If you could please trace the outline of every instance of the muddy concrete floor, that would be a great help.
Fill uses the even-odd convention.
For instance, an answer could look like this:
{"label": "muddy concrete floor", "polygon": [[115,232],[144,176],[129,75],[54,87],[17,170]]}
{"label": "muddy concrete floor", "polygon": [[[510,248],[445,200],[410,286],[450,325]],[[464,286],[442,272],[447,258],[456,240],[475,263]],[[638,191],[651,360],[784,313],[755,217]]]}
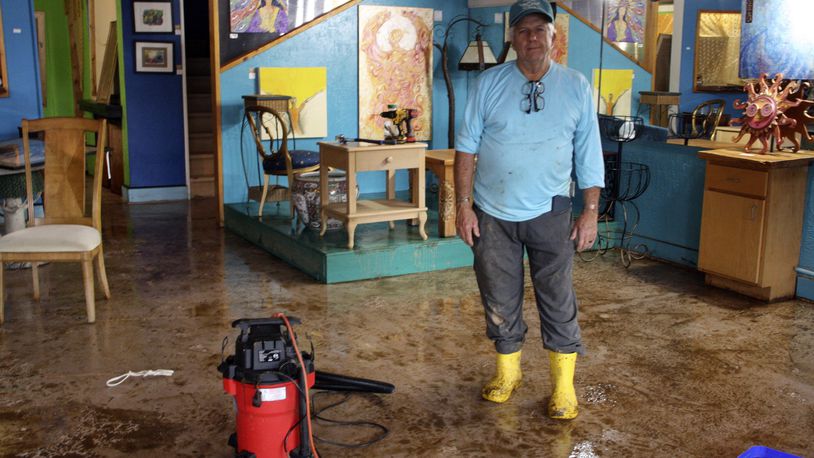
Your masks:
{"label": "muddy concrete floor", "polygon": [[[656,262],[636,261],[628,271],[610,254],[589,263],[576,261],[575,274],[583,335],[589,353],[578,361],[575,383],[580,403],[580,416],[572,422],[555,422],[544,415],[551,386],[531,290],[526,295],[529,332],[523,355],[524,384],[507,404],[497,405],[480,400],[479,390],[493,372],[493,347],[487,339],[474,275],[469,268],[334,285],[322,285],[232,234],[216,227],[211,201],[127,206],[107,197],[104,210],[106,263],[113,298],[97,301],[97,323],[86,324],[80,269],[76,264],[52,264],[41,269],[43,300],[32,301],[30,271],[6,271],[6,322],[0,329],[0,456],[41,457],[140,456],[230,457],[227,438],[234,429],[234,408],[217,371],[223,337],[236,335],[229,323],[238,318],[267,316],[279,311],[301,317],[300,340],[310,337],[316,351],[316,369],[394,383],[397,392],[387,395],[356,395],[324,415],[335,419],[375,421],[388,427],[390,436],[364,449],[346,449],[323,442],[317,445],[322,456],[490,457],[497,456],[572,457],[734,457],[757,443],[802,456],[814,456],[814,305],[797,300],[767,305],[727,292],[705,287],[699,273]],[[339,428],[317,423],[315,430],[321,439],[359,443],[372,439],[377,431],[367,428]],[[172,377],[132,378],[113,389],[104,382],[124,372],[172,368]],[[339,398],[338,394],[328,393],[314,402],[320,406]]]}

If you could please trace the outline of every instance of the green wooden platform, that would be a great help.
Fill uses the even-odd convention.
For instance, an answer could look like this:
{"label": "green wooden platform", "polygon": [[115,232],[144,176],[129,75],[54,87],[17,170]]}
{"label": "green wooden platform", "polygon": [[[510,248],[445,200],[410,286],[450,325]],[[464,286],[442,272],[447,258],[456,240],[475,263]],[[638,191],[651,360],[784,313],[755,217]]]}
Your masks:
{"label": "green wooden platform", "polygon": [[406,221],[396,221],[394,230],[390,230],[387,223],[362,224],[356,227],[354,250],[347,250],[347,233],[344,229],[328,231],[323,239],[319,237],[318,231],[307,229],[298,232],[289,218],[288,202],[266,204],[262,220],[257,217],[258,206],[256,202],[226,204],[225,209],[225,224],[227,228],[323,283],[336,283],[472,266],[472,251],[457,237],[439,239],[437,228],[437,211],[428,210],[428,220],[425,226],[428,237],[426,241],[422,240],[416,227],[408,226]]}

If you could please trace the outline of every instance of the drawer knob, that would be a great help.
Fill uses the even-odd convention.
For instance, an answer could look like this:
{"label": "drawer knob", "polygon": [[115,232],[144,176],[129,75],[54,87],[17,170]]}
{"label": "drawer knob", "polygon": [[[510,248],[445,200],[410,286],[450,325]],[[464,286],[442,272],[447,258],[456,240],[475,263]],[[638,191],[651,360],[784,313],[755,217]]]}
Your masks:
{"label": "drawer knob", "polygon": [[393,157],[391,156],[390,156],[385,159],[385,163],[389,164],[390,163],[393,161]]}

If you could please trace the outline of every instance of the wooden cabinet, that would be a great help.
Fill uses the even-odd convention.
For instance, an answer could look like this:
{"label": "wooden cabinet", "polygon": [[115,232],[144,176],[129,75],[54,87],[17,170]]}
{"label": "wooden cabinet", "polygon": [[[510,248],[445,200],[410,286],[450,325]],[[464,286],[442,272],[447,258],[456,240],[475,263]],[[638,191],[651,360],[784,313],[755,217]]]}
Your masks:
{"label": "wooden cabinet", "polygon": [[796,277],[795,268],[798,264],[802,230],[805,193],[809,163],[814,159],[814,152],[751,154],[733,150],[700,151],[699,156],[707,161],[698,266],[706,275],[706,283],[734,291],[763,300],[772,301],[790,298],[795,295]]}

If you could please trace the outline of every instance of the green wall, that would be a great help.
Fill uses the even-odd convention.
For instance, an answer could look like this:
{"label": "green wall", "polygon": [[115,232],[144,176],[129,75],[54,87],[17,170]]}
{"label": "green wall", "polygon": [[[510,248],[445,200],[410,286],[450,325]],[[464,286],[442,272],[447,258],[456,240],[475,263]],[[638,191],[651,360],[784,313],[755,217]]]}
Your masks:
{"label": "green wall", "polygon": [[64,116],[74,116],[74,101],[72,87],[71,66],[68,27],[63,0],[34,0],[35,11],[45,11],[46,44],[46,89],[45,100],[46,104],[42,112],[45,117]]}

